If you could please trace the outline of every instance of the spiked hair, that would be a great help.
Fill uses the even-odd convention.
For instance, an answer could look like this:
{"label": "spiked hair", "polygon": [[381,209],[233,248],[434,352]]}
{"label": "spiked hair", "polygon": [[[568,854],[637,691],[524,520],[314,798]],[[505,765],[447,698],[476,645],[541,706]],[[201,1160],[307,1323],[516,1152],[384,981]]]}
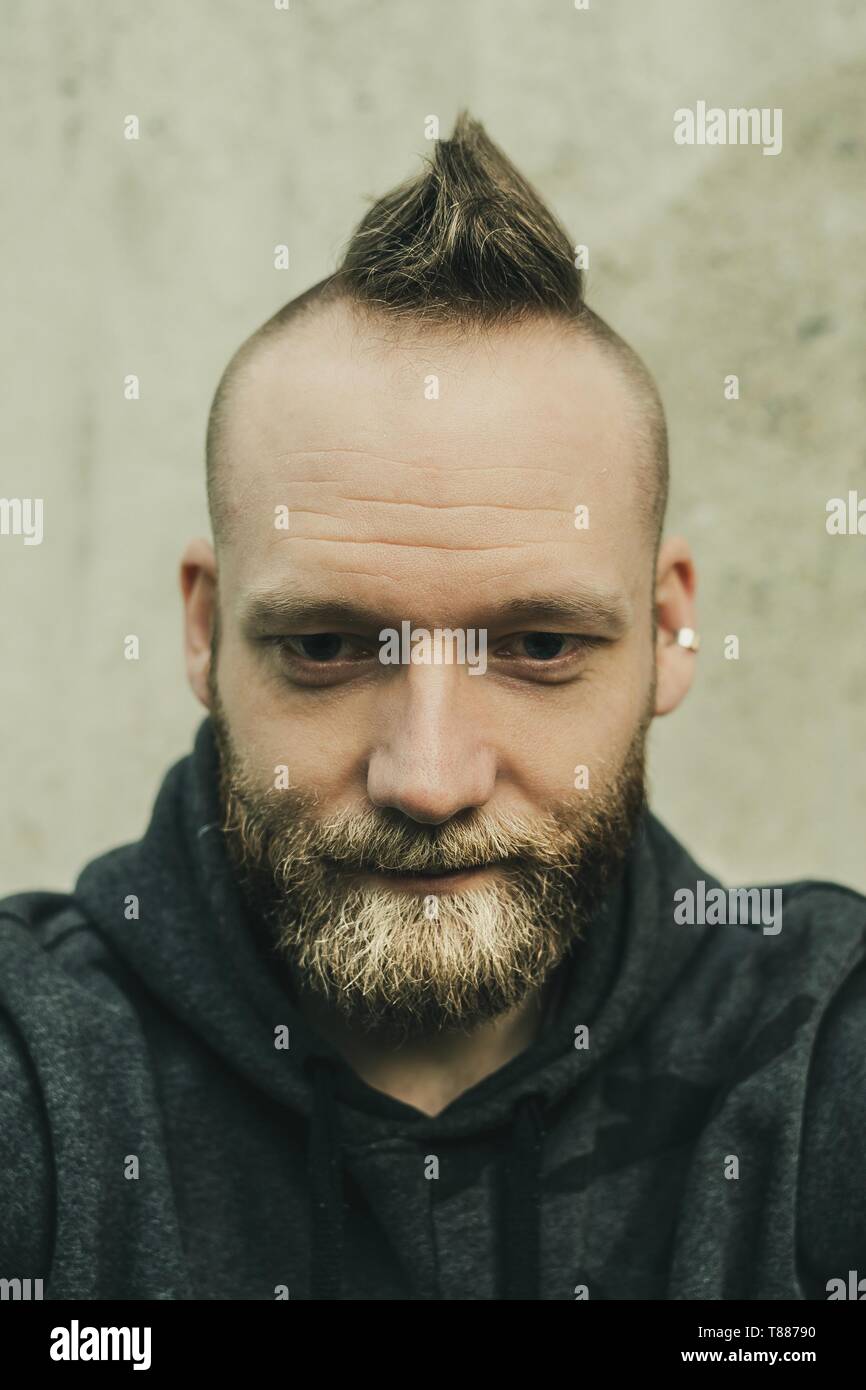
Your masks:
{"label": "spiked hair", "polygon": [[477,122],[462,111],[450,139],[438,140],[422,171],[373,203],[351,236],[337,271],[282,307],[244,342],[226,367],[211,405],[206,443],[208,498],[215,538],[220,531],[223,511],[219,481],[222,433],[233,389],[250,357],[268,340],[282,332],[296,319],[338,299],[381,318],[468,330],[546,317],[570,325],[578,335],[591,338],[615,359],[634,392],[636,429],[647,465],[642,471],[643,492],[657,548],[667,500],[668,482],[667,434],[663,409],[654,382],[639,356],[585,302],[583,280],[567,233],[539,196]]}

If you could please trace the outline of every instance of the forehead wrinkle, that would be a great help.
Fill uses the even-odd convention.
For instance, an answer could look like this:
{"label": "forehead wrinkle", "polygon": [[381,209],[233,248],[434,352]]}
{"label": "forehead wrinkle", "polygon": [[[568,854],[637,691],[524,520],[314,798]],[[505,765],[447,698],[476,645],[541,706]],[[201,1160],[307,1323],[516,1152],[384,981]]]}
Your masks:
{"label": "forehead wrinkle", "polygon": [[[544,465],[528,462],[524,464],[513,464],[497,463],[488,465],[462,464],[458,462],[455,468],[448,467],[451,461],[442,458],[442,450],[436,461],[424,463],[407,460],[357,449],[334,448],[330,449],[287,451],[271,455],[272,459],[284,462],[296,457],[301,458],[319,456],[336,460],[339,455],[348,453],[358,458],[373,461],[382,461],[394,466],[441,475],[446,469],[457,475],[484,472],[548,473],[553,476],[571,480],[573,474],[570,470],[550,468]],[[312,478],[291,478],[292,483],[317,485],[342,482],[344,477],[330,478],[317,476]],[[537,440],[528,440],[528,447],[540,447]],[[477,450],[477,442],[471,446]],[[573,442],[569,447],[573,449]]]}
{"label": "forehead wrinkle", "polygon": [[507,487],[461,487],[457,478],[451,486],[410,487],[406,496],[397,485],[389,488],[379,479],[371,480],[369,493],[362,484],[358,491],[337,491],[338,484],[317,488],[315,484],[302,487],[287,483],[277,493],[288,509],[289,524],[275,533],[271,543],[332,540],[344,544],[416,545],[420,548],[475,551],[497,547],[505,549],[518,544],[547,544],[573,534],[574,492],[564,499],[561,489],[545,486],[536,479],[525,478],[522,485]]}
{"label": "forehead wrinkle", "polygon": [[502,513],[570,513],[576,496],[585,489],[580,468],[558,469],[528,461],[521,465],[456,465],[448,463],[411,465],[411,472],[394,471],[389,477],[382,469],[337,468],[336,461],[333,470],[318,476],[305,473],[301,476],[265,477],[239,474],[228,509],[235,523],[242,524],[250,511],[261,505],[261,494],[284,503],[292,514],[328,515],[331,504],[354,506],[411,507],[431,511],[471,512],[472,508]]}
{"label": "forehead wrinkle", "polygon": [[[537,512],[545,512],[571,516],[571,509],[562,507],[527,507],[502,503],[448,503],[419,502],[415,500],[360,497],[332,497],[332,501],[354,503],[369,506],[395,506],[405,508],[417,508],[427,510],[468,511],[513,511],[526,513]],[[317,510],[309,508],[292,508],[292,516],[309,515],[337,518],[339,513]]]}
{"label": "forehead wrinkle", "polygon": [[330,536],[326,537],[290,536],[286,535],[279,538],[279,544],[336,544],[363,547],[380,545],[417,550],[435,550],[471,554],[497,550],[522,549],[540,542],[530,541],[469,546],[450,546],[417,541],[404,541],[380,538],[365,538],[361,540],[345,537]]}

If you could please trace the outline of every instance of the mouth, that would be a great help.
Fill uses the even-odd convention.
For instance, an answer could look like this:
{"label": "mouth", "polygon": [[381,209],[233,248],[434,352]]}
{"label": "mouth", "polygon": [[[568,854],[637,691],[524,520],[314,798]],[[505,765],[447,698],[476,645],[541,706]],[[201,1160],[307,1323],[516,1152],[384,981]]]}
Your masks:
{"label": "mouth", "polygon": [[492,874],[505,868],[505,861],[499,860],[460,869],[425,869],[416,871],[348,868],[333,861],[331,865],[335,870],[394,891],[412,893],[425,896],[456,892],[477,886]]}

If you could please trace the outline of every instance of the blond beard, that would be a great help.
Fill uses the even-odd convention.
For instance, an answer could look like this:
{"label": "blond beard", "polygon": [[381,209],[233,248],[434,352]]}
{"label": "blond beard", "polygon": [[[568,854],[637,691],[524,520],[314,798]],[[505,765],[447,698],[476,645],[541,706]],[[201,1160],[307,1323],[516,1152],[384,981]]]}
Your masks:
{"label": "blond beard", "polygon": [[[396,812],[368,810],[321,819],[311,814],[315,799],[295,790],[259,789],[251,779],[233,745],[218,694],[213,688],[212,718],[221,764],[221,793],[227,849],[247,901],[269,927],[297,985],[338,1011],[350,1026],[401,1040],[447,1029],[467,1031],[514,1008],[544,984],[588,926],[628,850],[645,804],[644,749],[647,720],[642,723],[612,785],[592,799],[583,792],[578,816],[570,803],[531,818],[479,813],[432,829],[415,824]],[[358,882],[357,871],[456,869],[502,859],[507,862],[474,888],[435,896],[435,912],[423,895]]]}

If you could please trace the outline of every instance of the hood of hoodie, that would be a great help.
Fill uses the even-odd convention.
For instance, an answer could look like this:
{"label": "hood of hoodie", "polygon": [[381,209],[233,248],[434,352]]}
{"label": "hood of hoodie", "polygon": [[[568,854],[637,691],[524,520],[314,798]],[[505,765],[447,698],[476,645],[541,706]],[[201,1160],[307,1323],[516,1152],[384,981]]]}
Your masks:
{"label": "hood of hoodie", "polygon": [[[138,843],[110,852],[85,867],[76,885],[75,899],[141,985],[223,1059],[224,1064],[277,1102],[311,1117],[322,1063],[330,1070],[337,1097],[359,1111],[390,1118],[412,1118],[416,1137],[445,1138],[481,1133],[511,1122],[517,1103],[531,1097],[548,1107],[629,1040],[662,998],[699,945],[700,934],[659,935],[671,916],[670,883],[687,883],[701,873],[709,886],[716,886],[648,811],[645,815],[622,872],[585,935],[561,967],[560,984],[537,1039],[528,1049],[453,1101],[436,1117],[425,1116],[363,1083],[293,1005],[286,972],[275,950],[246,910],[225,851],[218,798],[218,757],[211,720],[206,719],[198,730],[193,751],[170,769],[160,790],[146,835]],[[264,1030],[272,1039],[278,1026],[289,1028],[289,1053],[260,1045]],[[591,1046],[575,1047],[575,1027],[589,1025]],[[137,899],[138,921],[129,921],[124,911],[132,895]]]}

